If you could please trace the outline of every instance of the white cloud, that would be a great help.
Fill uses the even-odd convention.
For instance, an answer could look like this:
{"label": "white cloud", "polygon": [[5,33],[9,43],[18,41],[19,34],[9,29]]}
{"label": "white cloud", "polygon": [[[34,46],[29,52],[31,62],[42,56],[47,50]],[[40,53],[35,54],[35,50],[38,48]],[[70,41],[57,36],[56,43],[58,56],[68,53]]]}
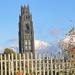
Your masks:
{"label": "white cloud", "polygon": [[0,53],[3,53],[4,52],[4,48],[0,47]]}
{"label": "white cloud", "polygon": [[12,39],[7,40],[7,42],[14,42],[18,40],[18,38],[16,37],[14,38],[10,38]]}
{"label": "white cloud", "polygon": [[73,36],[72,34],[71,36],[67,36],[63,39],[61,44],[62,46],[62,47],[66,48],[70,45],[69,44],[73,46],[75,46],[75,35]]}
{"label": "white cloud", "polygon": [[70,36],[66,36],[68,37],[65,37],[63,41],[64,43],[68,43],[70,39]]}
{"label": "white cloud", "polygon": [[[52,45],[46,42],[38,40],[35,40],[35,51],[38,52],[38,51],[41,52],[45,53],[48,52],[58,52],[58,50],[57,46]],[[7,47],[13,49],[17,54],[19,51],[19,46],[17,45],[12,45],[9,47]],[[5,48],[0,48],[0,53],[3,53]]]}
{"label": "white cloud", "polygon": [[69,43],[69,41],[72,45],[74,43],[75,45],[75,37],[72,37],[68,36],[64,38],[63,42],[65,43]]}
{"label": "white cloud", "polygon": [[[9,47],[6,48],[9,48],[16,52],[17,54],[19,52],[19,48],[18,45],[13,45]],[[0,53],[4,53],[5,47],[0,47]]]}
{"label": "white cloud", "polygon": [[50,45],[46,42],[41,41],[39,40],[35,40],[35,50],[46,50]]}
{"label": "white cloud", "polygon": [[12,49],[17,53],[19,52],[19,46],[17,45],[13,45],[9,47]]}
{"label": "white cloud", "polygon": [[[47,50],[51,47],[50,46],[47,42],[45,42],[39,40],[35,40],[35,44],[34,47],[35,45],[35,50]],[[19,52],[19,46],[17,45],[13,45],[9,47],[15,51],[15,52]]]}

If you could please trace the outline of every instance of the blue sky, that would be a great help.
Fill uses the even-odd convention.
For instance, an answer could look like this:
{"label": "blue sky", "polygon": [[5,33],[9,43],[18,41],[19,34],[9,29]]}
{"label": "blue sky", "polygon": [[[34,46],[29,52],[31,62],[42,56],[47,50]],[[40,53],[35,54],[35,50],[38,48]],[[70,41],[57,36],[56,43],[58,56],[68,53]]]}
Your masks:
{"label": "blue sky", "polygon": [[19,19],[20,9],[21,5],[29,5],[31,13],[32,13],[33,24],[34,28],[34,36],[35,40],[39,40],[50,44],[52,43],[52,44],[56,43],[59,39],[63,39],[64,38],[66,33],[73,27],[75,26],[75,0],[1,0],[0,3],[0,47],[8,47],[12,45],[18,44],[18,25]]}

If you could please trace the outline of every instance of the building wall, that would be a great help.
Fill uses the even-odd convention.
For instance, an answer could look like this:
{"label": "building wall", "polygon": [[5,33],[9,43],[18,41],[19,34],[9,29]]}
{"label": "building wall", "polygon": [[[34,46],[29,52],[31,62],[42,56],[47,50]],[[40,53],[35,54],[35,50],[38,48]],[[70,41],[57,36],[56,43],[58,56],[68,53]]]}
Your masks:
{"label": "building wall", "polygon": [[22,7],[24,6],[21,6],[21,13],[19,17],[19,52],[22,53],[30,52],[34,52],[34,32],[33,27],[32,16],[30,12],[29,6],[25,7],[27,6]]}

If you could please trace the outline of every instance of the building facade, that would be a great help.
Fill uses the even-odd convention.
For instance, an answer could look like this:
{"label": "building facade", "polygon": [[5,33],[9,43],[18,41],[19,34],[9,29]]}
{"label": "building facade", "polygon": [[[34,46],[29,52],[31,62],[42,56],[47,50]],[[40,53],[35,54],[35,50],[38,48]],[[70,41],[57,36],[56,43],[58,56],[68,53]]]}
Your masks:
{"label": "building facade", "polygon": [[32,16],[30,12],[29,6],[21,6],[21,13],[19,17],[19,53],[25,53],[29,52],[27,53],[34,52],[34,34],[33,25]]}

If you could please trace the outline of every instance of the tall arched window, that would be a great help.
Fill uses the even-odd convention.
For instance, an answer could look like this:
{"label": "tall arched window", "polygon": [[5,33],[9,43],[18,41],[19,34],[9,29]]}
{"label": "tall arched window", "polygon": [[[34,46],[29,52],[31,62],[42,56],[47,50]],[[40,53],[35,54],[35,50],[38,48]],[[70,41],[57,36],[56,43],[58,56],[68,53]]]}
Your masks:
{"label": "tall arched window", "polygon": [[29,31],[30,29],[28,24],[26,24],[25,27],[25,33],[29,33]]}

